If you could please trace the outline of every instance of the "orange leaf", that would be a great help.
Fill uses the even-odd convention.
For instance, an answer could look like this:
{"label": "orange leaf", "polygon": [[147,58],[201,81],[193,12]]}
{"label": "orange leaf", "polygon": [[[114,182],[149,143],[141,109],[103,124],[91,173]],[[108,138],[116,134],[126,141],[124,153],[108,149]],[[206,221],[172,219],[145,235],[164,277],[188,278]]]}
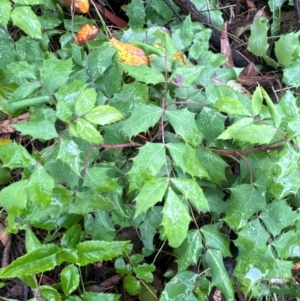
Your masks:
{"label": "orange leaf", "polygon": [[111,45],[115,47],[118,51],[119,60],[125,64],[138,66],[143,64],[147,65],[149,64],[149,60],[148,56],[146,56],[143,50],[137,47],[132,44],[121,42],[114,38],[113,37],[110,41]]}
{"label": "orange leaf", "polygon": [[89,1],[87,0],[64,0],[65,4],[70,7],[70,8],[75,10],[75,12],[84,14],[88,12],[89,10]]}
{"label": "orange leaf", "polygon": [[95,39],[96,35],[97,37],[98,30],[97,26],[92,25],[85,23],[80,29],[75,38],[75,41],[79,44],[84,44],[88,41]]}

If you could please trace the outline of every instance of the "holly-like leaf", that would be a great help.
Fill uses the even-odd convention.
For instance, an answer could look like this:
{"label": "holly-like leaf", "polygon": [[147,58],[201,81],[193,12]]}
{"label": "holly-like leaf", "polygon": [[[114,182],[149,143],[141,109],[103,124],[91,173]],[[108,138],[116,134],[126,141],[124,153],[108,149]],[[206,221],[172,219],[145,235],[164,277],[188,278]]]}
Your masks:
{"label": "holly-like leaf", "polygon": [[82,232],[81,228],[79,224],[75,224],[65,232],[63,236],[61,241],[61,245],[63,248],[67,248],[71,249],[71,248],[75,249],[77,244],[80,242],[80,237]]}
{"label": "holly-like leaf", "polygon": [[162,112],[162,109],[156,106],[141,104],[139,107],[134,109],[131,115],[123,124],[123,131],[126,135],[130,137],[136,135],[140,133],[146,132],[149,128],[154,126],[158,121],[161,116]]}
{"label": "holly-like leaf", "polygon": [[22,30],[33,39],[41,39],[42,37],[42,30],[40,22],[37,17],[36,15],[29,6],[18,6],[13,9],[13,10],[10,16],[13,22],[13,24]]}
{"label": "holly-like leaf", "polygon": [[97,93],[94,88],[90,88],[85,90],[80,93],[75,104],[75,111],[78,116],[83,116],[93,108],[94,108],[95,104],[97,100]]}
{"label": "holly-like leaf", "polygon": [[3,0],[1,4],[1,8],[2,12],[0,20],[0,23],[5,29],[7,25],[10,18],[10,16],[12,8],[11,2],[8,0]]}
{"label": "holly-like leaf", "polygon": [[58,137],[58,134],[55,128],[54,124],[56,120],[56,116],[55,111],[49,108],[40,108],[40,109],[33,111],[30,118],[30,121],[25,123],[20,123],[13,126],[24,135],[29,135],[36,139],[45,140],[49,140]]}
{"label": "holly-like leaf", "polygon": [[193,292],[195,288],[196,284],[197,278],[196,274],[190,271],[186,271],[178,273],[177,273],[166,285],[161,295],[160,300],[161,301],[182,301],[183,299],[187,301],[197,301],[198,299],[194,294]]}
{"label": "holly-like leaf", "polygon": [[100,105],[87,112],[84,118],[94,124],[103,125],[109,124],[113,123],[122,119],[122,114],[115,108],[111,106],[107,105]]}
{"label": "holly-like leaf", "polygon": [[207,177],[208,179],[208,175],[207,172],[200,163],[198,159],[196,154],[196,150],[189,145],[181,143],[169,143],[168,142],[167,147],[175,164],[181,168],[184,173],[187,173],[194,177],[195,176],[201,178]]}
{"label": "holly-like leaf", "polygon": [[82,266],[86,265],[90,263],[94,263],[99,261],[110,260],[118,256],[120,256],[129,244],[129,241],[119,241],[115,242],[99,241],[94,240],[92,241],[86,241],[79,243],[76,247],[78,254],[78,264]]}
{"label": "holly-like leaf", "polygon": [[260,86],[257,86],[252,96],[251,102],[253,114],[253,116],[258,116],[262,109],[263,96],[262,93]]}
{"label": "holly-like leaf", "polygon": [[0,146],[0,158],[3,164],[2,167],[7,167],[11,169],[18,168],[23,168],[30,167],[36,164],[36,162],[30,155],[26,149],[22,146],[14,142],[9,144]]}
{"label": "holly-like leaf", "polygon": [[203,211],[201,212],[205,212],[209,211],[209,207],[208,202],[203,193],[202,189],[194,178],[191,179],[173,178],[172,177],[171,182],[182,194],[186,199],[190,201],[193,206],[198,212]]}
{"label": "holly-like leaf", "polygon": [[150,208],[156,204],[157,202],[162,201],[164,195],[167,189],[169,181],[168,178],[156,178],[156,177],[146,181],[142,187],[139,193],[135,199],[136,203],[136,208],[135,217],[136,217],[143,212],[145,212]]}
{"label": "holly-like leaf", "polygon": [[166,111],[166,117],[167,115],[169,121],[174,129],[176,134],[180,136],[188,143],[195,147],[202,143],[203,136],[202,134],[197,127],[195,120],[195,114],[191,112],[186,108],[187,109],[177,110],[173,111],[169,110]]}
{"label": "holly-like leaf", "polygon": [[165,80],[163,74],[158,71],[145,65],[137,66],[123,64],[124,70],[126,70],[130,76],[134,78],[136,80],[143,83],[157,85],[155,84],[163,83]]}
{"label": "holly-like leaf", "polygon": [[291,230],[292,231],[285,232],[279,235],[272,243],[272,244],[275,248],[278,255],[281,259],[286,259],[300,256],[299,234],[295,233],[295,231]]}
{"label": "holly-like leaf", "polygon": [[[36,75],[34,65],[30,64],[26,61],[20,61],[18,62],[14,62],[8,65],[7,67],[10,72],[11,73],[16,77],[22,79],[36,79]],[[30,83],[30,85],[35,85],[40,88],[40,84],[34,83]],[[27,96],[32,93],[29,93],[29,94],[21,98],[23,98],[27,97]],[[33,92],[37,88],[33,88]]]}
{"label": "holly-like leaf", "polygon": [[163,212],[162,210],[163,217],[162,221],[163,231],[164,234],[168,240],[170,246],[175,248],[181,245],[186,237],[189,225],[191,218],[188,211],[186,204],[181,200],[179,198],[171,188],[169,188],[167,196],[164,205]]}
{"label": "holly-like leaf", "polygon": [[86,141],[90,143],[97,144],[103,143],[103,138],[102,136],[92,123],[84,119],[80,118],[79,117],[76,121],[76,131],[79,137]]}
{"label": "holly-like leaf", "polygon": [[52,195],[52,191],[54,187],[54,181],[52,177],[50,176],[42,165],[38,164],[35,168],[29,179],[28,183],[26,186],[28,193],[28,197],[30,201],[37,205],[41,208],[46,208],[50,203]]}
{"label": "holly-like leaf", "polygon": [[244,184],[231,188],[230,189],[231,193],[228,207],[224,221],[225,220],[231,228],[237,230],[246,226],[248,220],[252,215],[254,213],[262,210],[265,208],[266,202],[265,198],[253,185],[247,184]]}
{"label": "holly-like leaf", "polygon": [[8,266],[0,271],[0,278],[14,278],[31,275],[44,272],[53,269],[57,265],[61,263],[58,255],[61,249],[57,245],[53,244],[46,244],[23,256],[17,259]]}
{"label": "holly-like leaf", "polygon": [[277,128],[280,126],[281,122],[281,117],[277,109],[277,108],[266,91],[261,87],[261,91],[264,98],[265,99],[269,110],[274,123]]}
{"label": "holly-like leaf", "polygon": [[189,230],[185,239],[181,245],[173,251],[178,257],[177,261],[178,267],[179,272],[182,272],[186,270],[190,265],[197,264],[198,261],[203,250],[203,246],[202,242],[201,235],[198,230]]}
{"label": "holly-like leaf", "polygon": [[216,286],[222,293],[227,301],[233,301],[235,300],[234,295],[234,291],[231,282],[224,266],[222,254],[220,251],[212,249],[208,249],[205,254],[205,259],[207,262],[211,272],[212,278],[212,286]]}
{"label": "holly-like leaf", "polygon": [[263,17],[261,18],[257,18],[253,23],[251,27],[251,34],[249,38],[249,41],[248,48],[254,55],[261,56],[265,56],[269,47],[268,41],[267,32],[269,29],[268,22],[267,18]]}
{"label": "holly-like leaf", "polygon": [[166,159],[165,148],[163,144],[159,143],[147,143],[140,148],[137,156],[133,158],[133,166],[129,172],[130,180],[129,184],[130,186],[130,190],[134,190],[139,188],[143,185],[146,180],[149,180],[155,177],[166,163]]}
{"label": "holly-like leaf", "polygon": [[65,295],[68,295],[74,291],[78,287],[79,283],[79,273],[78,268],[74,265],[68,265],[61,271],[60,276],[61,281],[62,289]]}
{"label": "holly-like leaf", "polygon": [[203,235],[205,240],[205,244],[208,248],[220,251],[222,253],[223,257],[231,257],[231,253],[229,247],[229,239],[224,236],[219,230],[219,224],[207,224],[201,227],[201,231]]}
{"label": "holly-like leaf", "polygon": [[274,200],[269,204],[266,207],[260,214],[260,218],[264,221],[265,225],[270,233],[275,237],[285,228],[294,224],[296,219],[298,215],[297,212],[293,211],[290,206],[288,206],[286,202],[283,200],[278,201]]}
{"label": "holly-like leaf", "polygon": [[237,99],[235,98],[226,97],[222,97],[215,103],[216,107],[219,111],[224,112],[231,115],[235,115],[250,116],[253,114],[250,112],[249,111],[244,104]]}
{"label": "holly-like leaf", "polygon": [[299,62],[297,61],[295,61],[283,69],[283,82],[288,86],[296,86],[296,87],[300,85],[300,77],[298,76],[300,69]]}
{"label": "holly-like leaf", "polygon": [[133,270],[135,273],[137,278],[138,278],[147,282],[152,282],[153,280],[153,276],[152,271],[153,273],[156,269],[155,265],[154,264],[150,264],[145,263],[138,265],[139,266],[133,268]]}
{"label": "holly-like leaf", "polygon": [[41,79],[46,90],[48,95],[50,95],[57,91],[59,87],[67,81],[72,71],[72,59],[62,60],[53,57],[51,58],[43,61],[43,63],[40,69],[41,77]]}
{"label": "holly-like leaf", "polygon": [[145,15],[146,17],[144,3],[138,0],[134,0],[130,2],[130,3],[127,7],[127,14],[129,18],[129,25],[132,29],[137,28],[143,28],[145,21]]}

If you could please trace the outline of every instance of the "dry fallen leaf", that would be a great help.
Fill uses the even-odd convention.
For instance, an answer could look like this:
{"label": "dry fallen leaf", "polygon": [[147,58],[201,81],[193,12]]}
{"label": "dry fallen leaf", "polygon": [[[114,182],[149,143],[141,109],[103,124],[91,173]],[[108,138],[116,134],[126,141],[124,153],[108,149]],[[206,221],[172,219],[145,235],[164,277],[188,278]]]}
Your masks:
{"label": "dry fallen leaf", "polygon": [[132,44],[121,42],[114,38],[113,37],[110,41],[111,45],[115,47],[118,51],[119,60],[125,64],[137,66],[142,65],[147,65],[149,64],[149,60],[148,56],[146,56],[143,50],[137,47]]}
{"label": "dry fallen leaf", "polygon": [[95,38],[97,35],[98,31],[98,27],[94,25],[86,24],[84,24],[80,29],[75,38],[75,42],[79,44],[84,44],[88,41],[95,39]]}
{"label": "dry fallen leaf", "polygon": [[80,13],[84,14],[88,12],[89,10],[89,1],[87,0],[64,0],[65,4],[71,8],[73,11],[74,9],[76,13]]}

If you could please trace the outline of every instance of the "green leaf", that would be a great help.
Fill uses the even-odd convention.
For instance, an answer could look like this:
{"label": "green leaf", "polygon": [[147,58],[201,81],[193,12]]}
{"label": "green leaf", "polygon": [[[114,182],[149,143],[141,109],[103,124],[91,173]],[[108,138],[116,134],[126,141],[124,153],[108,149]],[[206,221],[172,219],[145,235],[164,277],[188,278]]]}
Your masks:
{"label": "green leaf", "polygon": [[64,84],[68,80],[71,73],[73,64],[71,59],[64,60],[60,60],[54,57],[51,58],[43,61],[43,63],[40,69],[41,77],[41,79],[48,94],[50,95],[57,91],[60,86]]}
{"label": "green leaf", "polygon": [[171,182],[182,194],[186,199],[190,201],[193,206],[197,211],[198,212],[205,212],[209,211],[209,207],[208,202],[203,193],[202,189],[196,181],[195,178],[189,179],[175,178],[171,178]]}
{"label": "green leaf", "polygon": [[145,23],[145,15],[146,17],[144,3],[138,0],[132,0],[128,6],[127,4],[127,14],[129,18],[129,25],[132,29],[139,28],[143,28]]}
{"label": "green leaf", "polygon": [[142,187],[139,193],[135,199],[136,203],[136,208],[135,217],[136,217],[140,214],[147,211],[147,210],[153,206],[158,202],[162,200],[167,189],[169,181],[168,178],[156,178],[156,177],[146,181]]}
{"label": "green leaf", "polygon": [[247,184],[243,184],[236,187],[230,188],[231,193],[228,208],[224,219],[232,229],[237,230],[246,226],[250,217],[256,212],[263,210],[266,205],[265,195],[264,197],[253,185]]}
{"label": "green leaf", "polygon": [[198,159],[196,154],[196,150],[190,146],[186,144],[180,143],[169,143],[168,142],[167,147],[175,164],[181,168],[184,173],[187,173],[194,177],[195,176],[199,177],[200,178],[208,177],[208,175],[206,171],[200,163]]}
{"label": "green leaf", "polygon": [[60,264],[58,259],[58,255],[60,251],[60,249],[57,245],[53,244],[46,244],[39,248],[34,250],[31,252],[17,259],[8,266],[0,271],[0,278],[14,278],[24,276],[28,276],[34,274],[41,273],[52,269],[56,266]]}
{"label": "green leaf", "polygon": [[39,206],[39,208],[43,208],[45,209],[50,203],[52,195],[52,191],[54,187],[54,181],[53,179],[48,173],[43,166],[39,164],[35,168],[29,179],[29,180],[26,186],[28,193],[28,197],[30,201]]}
{"label": "green leaf", "polygon": [[262,105],[263,99],[262,91],[260,86],[257,86],[252,96],[251,102],[252,106],[253,116],[255,116],[259,115],[262,109]]}
{"label": "green leaf", "polygon": [[45,4],[45,1],[47,0],[14,0],[14,3],[21,5],[28,5],[33,6],[31,5]]}
{"label": "green leaf", "polygon": [[[36,79],[35,68],[33,64],[30,64],[26,61],[20,61],[18,62],[14,62],[8,65],[7,67],[9,72],[19,79],[32,79],[32,80]],[[40,87],[40,84],[37,85]]]}
{"label": "green leaf", "polygon": [[1,4],[1,9],[2,11],[0,20],[0,24],[5,28],[7,27],[8,21],[9,21],[12,8],[11,3],[9,0],[3,0]]}
{"label": "green leaf", "polygon": [[7,167],[11,169],[20,168],[27,168],[32,166],[36,164],[36,161],[32,158],[28,152],[24,147],[20,145],[15,142],[13,142],[13,143],[5,145],[0,146],[0,158],[3,164],[2,167]]}
{"label": "green leaf", "polygon": [[292,231],[285,232],[281,234],[272,242],[272,246],[274,246],[278,255],[281,259],[286,259],[290,258],[299,257],[300,253],[299,234],[295,233],[295,231],[291,230]]}
{"label": "green leaf", "polygon": [[76,247],[78,254],[78,264],[82,266],[89,264],[89,263],[93,263],[106,260],[110,260],[121,255],[126,248],[129,244],[129,241],[109,242],[103,241],[99,241],[93,240],[95,241],[86,241],[79,243]]}
{"label": "green leaf", "polygon": [[261,91],[264,98],[265,99],[269,110],[272,118],[276,127],[279,127],[281,123],[281,118],[278,111],[276,106],[274,104],[269,96],[265,90],[261,87]]}
{"label": "green leaf", "polygon": [[206,252],[205,256],[205,260],[206,260],[210,269],[212,277],[212,286],[216,286],[222,293],[227,301],[233,301],[235,300],[234,295],[234,291],[231,282],[224,266],[222,255],[220,251],[212,249],[208,249]]}
{"label": "green leaf", "polygon": [[42,285],[39,289],[40,293],[41,296],[47,300],[56,301],[61,301],[61,297],[60,295],[56,289],[50,286],[46,285]]}
{"label": "green leaf", "polygon": [[181,78],[182,78],[182,86],[186,87],[190,87],[191,85],[196,83],[200,77],[204,72],[205,68],[205,66],[197,66],[191,65],[193,66],[179,66],[175,69],[170,78],[171,83],[172,81],[172,79]]}
{"label": "green leaf", "polygon": [[0,192],[0,199],[5,201],[1,201],[1,205],[5,210],[8,214],[12,214],[18,216],[22,211],[22,210],[26,208],[27,200],[27,195],[26,186],[27,182],[24,180],[20,180],[22,181],[15,182],[6,187],[3,188]]}
{"label": "green leaf", "polygon": [[169,188],[167,196],[164,205],[163,212],[162,210],[163,217],[161,225],[163,226],[163,232],[169,242],[170,246],[175,248],[181,245],[186,237],[189,225],[191,218],[189,212],[185,203],[181,200],[179,198],[171,188]]}
{"label": "green leaf", "polygon": [[269,29],[268,22],[267,18],[263,17],[261,18],[257,18],[253,23],[251,27],[251,32],[248,43],[248,49],[255,55],[259,56],[263,56],[267,54],[267,49],[268,51],[269,45],[267,39],[267,32]]}
{"label": "green leaf", "polygon": [[77,245],[80,241],[80,239],[82,232],[81,228],[79,224],[76,224],[74,225],[66,231],[65,232],[61,240],[61,247],[66,248],[75,249]]}
{"label": "green leaf", "polygon": [[34,12],[33,12],[29,6],[18,6],[13,9],[11,16],[10,16],[12,20],[14,25],[18,27],[22,30],[33,39],[41,39],[42,37],[42,32],[41,25],[37,17]]}
{"label": "green leaf", "polygon": [[228,165],[226,163],[220,156],[216,154],[212,151],[209,148],[200,146],[201,147],[198,147],[196,151],[199,161],[205,170],[207,171],[208,175],[212,182],[219,184],[221,184],[221,182],[226,180],[225,171]]}
{"label": "green leaf", "polygon": [[133,165],[131,169],[128,174],[129,174],[130,180],[129,184],[130,186],[130,191],[138,189],[143,185],[145,181],[151,179],[157,175],[166,163],[166,159],[165,148],[163,144],[159,143],[148,143],[148,141],[145,145],[140,148],[137,156],[133,158]]}
{"label": "green leaf", "polygon": [[130,137],[139,134],[137,133],[145,132],[151,127],[152,127],[157,123],[160,118],[162,113],[162,109],[156,106],[141,104],[140,106],[134,109],[131,115],[128,119],[124,121],[123,125],[123,129],[122,129],[125,134]]}
{"label": "green leaf", "polygon": [[97,144],[103,143],[103,138],[102,136],[92,123],[81,118],[78,118],[76,121],[76,131],[79,136],[80,137],[84,140],[90,143]]}
{"label": "green leaf", "polygon": [[185,109],[173,111],[168,110],[166,111],[166,115],[173,128],[174,129],[176,134],[180,136],[184,139],[184,141],[190,144],[195,147],[201,144],[203,136],[202,134],[197,127],[195,120],[195,114],[190,112],[187,108]]}
{"label": "green leaf", "polygon": [[138,294],[141,289],[141,285],[139,280],[132,276],[125,276],[123,280],[123,285],[125,289],[130,295],[134,296]]}
{"label": "green leaf", "polygon": [[54,124],[56,120],[56,116],[55,111],[49,108],[41,108],[36,110],[31,113],[30,121],[25,123],[21,123],[13,126],[24,135],[31,135],[34,139],[49,140],[58,137],[58,134],[55,128]]}
{"label": "green leaf", "polygon": [[204,248],[202,243],[201,234],[196,230],[189,230],[185,239],[181,245],[177,248],[174,251],[175,255],[179,256],[178,257],[176,261],[178,265],[178,271],[181,272],[185,271],[191,265],[196,265],[199,260],[201,254]]}
{"label": "green leaf", "polygon": [[252,118],[243,118],[232,125],[219,136],[218,139],[234,139],[239,141],[248,142],[254,144],[266,144],[270,143],[276,134],[278,130],[273,126],[265,124],[258,125],[252,124],[253,120]]}
{"label": "green leaf", "polygon": [[116,294],[100,293],[88,292],[86,292],[81,295],[83,301],[119,301],[120,299],[120,295]]}
{"label": "green leaf", "polygon": [[73,265],[68,265],[61,271],[60,276],[61,281],[62,289],[65,295],[67,296],[74,291],[75,291],[79,284],[79,272],[77,267]]}
{"label": "green leaf", "polygon": [[294,62],[293,62],[289,65],[283,69],[283,82],[288,86],[293,86],[298,87],[300,84],[300,78],[298,75],[300,71],[300,65],[298,60]]}
{"label": "green leaf", "polygon": [[75,104],[75,111],[78,116],[82,116],[86,114],[88,112],[94,107],[97,100],[97,94],[94,88],[90,88],[85,90],[80,93]]}
{"label": "green leaf", "polygon": [[271,203],[267,205],[265,209],[261,212],[260,217],[263,221],[268,231],[275,237],[285,228],[294,224],[296,219],[298,215],[298,213],[292,210],[290,206],[288,206],[284,200],[278,201],[275,200],[271,202]]}
{"label": "green leaf", "polygon": [[144,263],[142,265],[138,265],[138,266],[133,268],[133,270],[135,273],[137,278],[145,281],[150,283],[153,282],[153,277],[154,279],[152,272],[153,272],[157,269],[156,268],[154,264],[150,264]]}
{"label": "green leaf", "polygon": [[276,59],[277,57],[279,63],[285,67],[289,65],[290,63],[296,59],[299,54],[299,45],[300,47],[299,38],[299,32],[294,32],[296,33],[281,34],[278,41],[275,42],[275,51]]}
{"label": "green leaf", "polygon": [[175,27],[172,31],[172,38],[178,49],[179,50],[184,50],[191,45],[192,42],[194,38],[193,22],[191,21],[191,17],[192,16],[188,15],[183,22],[182,21],[178,27],[177,25],[175,30]]}
{"label": "green leaf", "polygon": [[87,112],[87,114],[83,117],[87,120],[94,124],[103,125],[110,124],[121,120],[123,116],[122,115],[117,109],[111,106],[107,105],[100,105]]}
{"label": "green leaf", "polygon": [[143,83],[156,85],[157,84],[165,82],[165,79],[163,75],[158,71],[145,65],[135,66],[128,65],[124,64],[122,64],[123,68],[128,72],[128,74],[136,80]]}
{"label": "green leaf", "polygon": [[[47,96],[39,96],[37,97],[29,98],[9,103],[6,109],[10,112],[14,112],[18,110],[23,109],[27,107],[39,107],[47,102],[51,101],[49,100],[51,99]],[[18,89],[12,96],[12,97],[16,97],[20,90]],[[23,85],[23,87],[21,89],[25,87]],[[21,91],[21,93],[23,92],[25,91]],[[18,126],[18,124],[14,126]]]}
{"label": "green leaf", "polygon": [[218,100],[215,105],[218,110],[222,112],[224,112],[231,115],[252,116],[252,113],[250,112],[249,111],[244,104],[237,99],[229,97],[223,97],[219,99]]}
{"label": "green leaf", "polygon": [[58,159],[67,165],[75,174],[79,176],[83,167],[84,162],[83,159],[83,153],[80,148],[80,146],[74,141],[67,137],[65,138],[60,139],[59,146],[59,150],[57,155],[57,159]]}
{"label": "green leaf", "polygon": [[229,239],[228,239],[219,231],[220,225],[221,224],[207,224],[201,227],[201,231],[204,237],[205,241],[205,245],[207,248],[217,250],[221,252],[224,258],[227,257],[231,257],[231,253],[229,247]]}
{"label": "green leaf", "polygon": [[184,300],[189,301],[197,301],[198,299],[194,294],[193,292],[195,288],[197,279],[197,275],[194,273],[190,271],[183,271],[185,272],[180,272],[167,283],[161,295],[160,300],[161,301],[180,301]]}
{"label": "green leaf", "polygon": [[25,230],[25,242],[26,250],[28,253],[35,250],[36,249],[42,246],[41,242],[38,239],[32,230],[30,228]]}

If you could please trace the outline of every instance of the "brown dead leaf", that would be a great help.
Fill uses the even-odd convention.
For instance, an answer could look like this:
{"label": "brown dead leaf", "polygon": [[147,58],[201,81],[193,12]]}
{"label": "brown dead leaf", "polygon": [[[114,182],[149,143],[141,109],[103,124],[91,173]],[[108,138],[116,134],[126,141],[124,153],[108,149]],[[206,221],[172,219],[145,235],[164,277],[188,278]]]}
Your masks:
{"label": "brown dead leaf", "polygon": [[97,35],[98,31],[98,27],[94,25],[92,25],[85,23],[80,29],[75,38],[75,42],[79,44],[84,44],[88,41],[95,39],[95,38]]}
{"label": "brown dead leaf", "polygon": [[89,11],[89,1],[87,0],[64,0],[65,4],[72,10],[73,10],[77,13],[85,14],[86,13]]}
{"label": "brown dead leaf", "polygon": [[149,64],[149,60],[148,56],[146,56],[143,50],[137,47],[132,44],[121,42],[114,38],[113,37],[110,41],[111,45],[117,49],[118,53],[119,59],[122,63],[135,66],[143,65],[147,65]]}
{"label": "brown dead leaf", "polygon": [[6,120],[0,122],[0,134],[14,133],[15,132],[15,128],[12,126],[15,124],[24,122],[28,121],[30,116],[29,113],[24,113],[26,114],[21,115],[16,118],[14,118]]}
{"label": "brown dead leaf", "polygon": [[232,57],[232,53],[231,48],[228,37],[227,28],[227,22],[225,22],[222,28],[221,35],[221,42],[220,40],[221,46],[221,54],[227,57],[228,60],[224,65],[228,67],[234,67],[234,63]]}

